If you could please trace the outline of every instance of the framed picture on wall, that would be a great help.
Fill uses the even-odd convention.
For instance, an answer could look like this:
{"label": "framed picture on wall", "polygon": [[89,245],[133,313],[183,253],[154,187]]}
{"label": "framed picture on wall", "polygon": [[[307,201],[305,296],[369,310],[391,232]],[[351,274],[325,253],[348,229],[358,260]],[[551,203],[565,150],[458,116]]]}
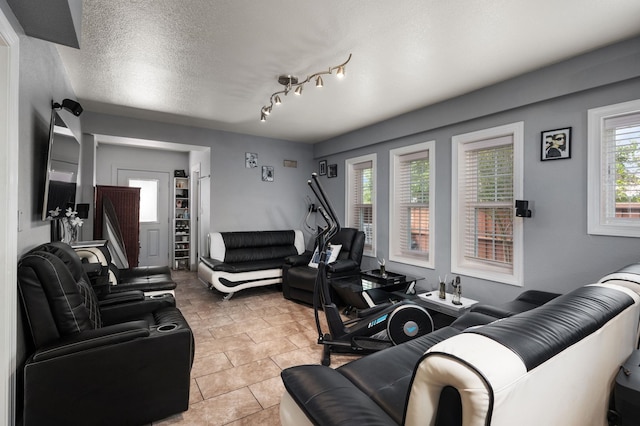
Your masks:
{"label": "framed picture on wall", "polygon": [[541,161],[564,159],[571,158],[571,127],[566,128],[544,131],[541,134]]}
{"label": "framed picture on wall", "polygon": [[330,179],[331,178],[337,177],[338,173],[338,168],[337,164],[330,164],[332,165],[328,165],[328,168],[327,175]]}
{"label": "framed picture on wall", "polygon": [[248,168],[256,168],[258,164],[258,154],[256,153],[246,152],[245,155],[245,167]]}
{"label": "framed picture on wall", "polygon": [[273,182],[274,180],[274,167],[272,166],[262,166],[262,181],[269,182]]}
{"label": "framed picture on wall", "polygon": [[323,160],[319,162],[319,173],[317,173],[321,176],[323,176],[327,174],[327,160]]}

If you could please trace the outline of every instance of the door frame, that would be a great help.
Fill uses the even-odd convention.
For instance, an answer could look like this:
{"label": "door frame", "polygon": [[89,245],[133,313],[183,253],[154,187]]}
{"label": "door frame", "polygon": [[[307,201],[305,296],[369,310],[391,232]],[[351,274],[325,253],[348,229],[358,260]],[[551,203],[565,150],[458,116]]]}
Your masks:
{"label": "door frame", "polygon": [[[22,226],[21,212],[17,209],[11,209],[0,226],[0,282],[10,284],[0,286],[0,424],[16,424],[16,387],[15,383],[17,348],[17,285],[18,231]],[[19,124],[19,38],[3,11],[0,9],[0,63],[3,67],[0,71],[0,99],[5,99],[0,108],[0,162],[4,171],[0,177],[0,197],[10,206],[19,206],[18,193],[18,180]]]}

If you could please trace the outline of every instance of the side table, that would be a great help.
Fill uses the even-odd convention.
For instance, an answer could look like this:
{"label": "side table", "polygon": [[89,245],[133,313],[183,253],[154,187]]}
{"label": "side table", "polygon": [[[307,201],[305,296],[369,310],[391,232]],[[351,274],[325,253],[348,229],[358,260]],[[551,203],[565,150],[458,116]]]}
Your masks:
{"label": "side table", "polygon": [[334,279],[330,279],[330,285],[347,307],[346,311],[349,312],[351,308],[360,309],[369,308],[389,299],[391,292],[399,291],[405,291],[410,284],[422,278],[408,276],[392,273],[399,278],[384,282],[377,282],[370,279],[366,274],[362,274]]}
{"label": "side table", "polygon": [[461,297],[461,305],[456,305],[452,303],[452,298],[454,296],[450,293],[445,293],[445,299],[440,299],[437,291],[430,291],[432,292],[421,293],[417,294],[417,298],[416,302],[421,302],[422,305],[427,308],[453,317],[458,317],[468,310],[474,305],[479,302],[470,298]]}

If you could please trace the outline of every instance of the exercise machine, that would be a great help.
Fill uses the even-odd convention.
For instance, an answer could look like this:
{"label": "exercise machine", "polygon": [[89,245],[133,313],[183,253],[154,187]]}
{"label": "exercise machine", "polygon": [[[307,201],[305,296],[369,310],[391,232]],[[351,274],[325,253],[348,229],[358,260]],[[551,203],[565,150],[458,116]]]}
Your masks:
{"label": "exercise machine", "polygon": [[[317,232],[316,239],[319,256],[318,272],[314,288],[313,304],[315,321],[318,333],[318,343],[324,345],[322,364],[329,366],[331,352],[352,353],[372,353],[432,332],[434,328],[433,320],[426,309],[410,301],[380,304],[359,312],[357,318],[343,321],[338,308],[331,298],[330,285],[327,275],[327,251],[330,239],[340,231],[340,222],[315,172],[308,183],[319,202],[318,210],[326,224]],[[324,311],[328,328],[328,333],[323,332],[319,316],[320,308]]]}

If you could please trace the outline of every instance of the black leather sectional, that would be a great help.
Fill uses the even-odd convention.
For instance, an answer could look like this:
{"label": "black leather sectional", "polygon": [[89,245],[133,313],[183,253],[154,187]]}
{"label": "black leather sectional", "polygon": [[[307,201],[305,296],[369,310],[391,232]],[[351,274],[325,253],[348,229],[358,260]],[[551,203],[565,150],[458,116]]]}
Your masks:
{"label": "black leather sectional", "polygon": [[315,424],[347,425],[355,423],[365,425],[482,425],[605,424],[613,380],[621,364],[638,345],[638,319],[640,312],[640,283],[610,282],[585,286],[561,296],[539,292],[528,292],[515,301],[496,307],[480,306],[463,315],[449,326],[414,340],[367,356],[335,369],[319,365],[304,365],[285,369],[281,375],[286,391],[280,404],[282,425]]}

